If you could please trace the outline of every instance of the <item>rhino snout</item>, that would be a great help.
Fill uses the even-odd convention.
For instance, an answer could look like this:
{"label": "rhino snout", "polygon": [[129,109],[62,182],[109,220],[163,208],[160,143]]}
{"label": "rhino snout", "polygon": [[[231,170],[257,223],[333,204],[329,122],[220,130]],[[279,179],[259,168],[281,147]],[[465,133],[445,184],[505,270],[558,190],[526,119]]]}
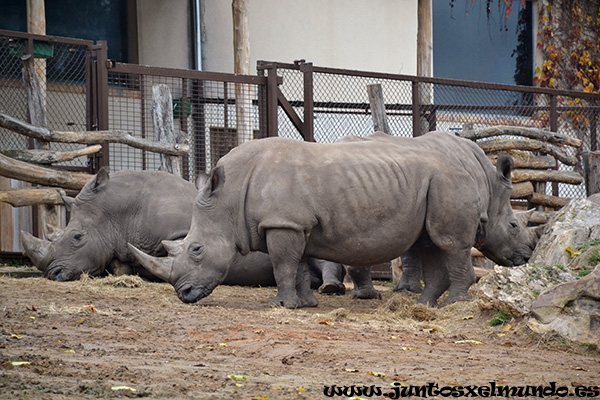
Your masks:
{"label": "rhino snout", "polygon": [[212,293],[213,289],[206,287],[189,285],[185,286],[178,291],[178,298],[185,303],[194,303],[206,297]]}

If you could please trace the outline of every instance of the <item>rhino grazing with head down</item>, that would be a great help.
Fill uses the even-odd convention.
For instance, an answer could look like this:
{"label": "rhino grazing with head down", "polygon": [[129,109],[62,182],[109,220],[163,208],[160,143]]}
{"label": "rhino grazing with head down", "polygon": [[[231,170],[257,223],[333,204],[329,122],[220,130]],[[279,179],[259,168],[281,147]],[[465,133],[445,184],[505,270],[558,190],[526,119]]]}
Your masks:
{"label": "rhino grazing with head down", "polygon": [[488,257],[500,264],[510,266],[525,263],[533,250],[525,227],[517,221],[510,206],[512,158],[500,157],[495,168],[480,148],[474,143],[445,132],[431,132],[417,138],[394,137],[378,132],[364,139],[344,141],[329,144],[304,142],[286,138],[271,138],[251,141],[237,147],[220,160],[196,198],[190,231],[183,240],[168,243],[168,258],[150,257],[130,246],[142,264],[152,271],[160,271],[175,288],[179,296],[189,302],[197,301],[210,294],[223,280],[234,256],[255,251],[269,252],[279,292],[270,304],[288,307],[317,306],[317,298],[311,293],[306,258],[315,257],[354,266],[372,265],[396,258],[412,249],[421,257],[425,287],[418,302],[434,305],[441,294],[448,289],[448,303],[468,299],[467,290],[476,278],[469,258],[474,244]]}
{"label": "rhino grazing with head down", "polygon": [[[119,273],[137,273],[146,278],[164,278],[151,274],[139,265],[127,247],[127,242],[132,243],[152,255],[159,256],[168,254],[162,244],[163,240],[182,239],[189,230],[193,205],[198,190],[194,184],[171,174],[157,171],[120,171],[110,175],[107,169],[103,169],[88,182],[75,199],[68,197],[63,198],[71,213],[71,218],[65,230],[57,233],[57,238],[50,241],[38,239],[25,232],[21,232],[21,240],[27,256],[49,279],[60,281],[75,280],[83,273],[95,276],[103,274],[106,269]],[[256,252],[235,258],[224,283],[232,285],[271,286],[275,284],[271,262],[267,254]],[[315,273],[323,285],[322,291],[339,293],[343,267],[327,261],[315,260],[321,266]],[[209,177],[205,174],[200,174],[196,184],[203,184]]]}

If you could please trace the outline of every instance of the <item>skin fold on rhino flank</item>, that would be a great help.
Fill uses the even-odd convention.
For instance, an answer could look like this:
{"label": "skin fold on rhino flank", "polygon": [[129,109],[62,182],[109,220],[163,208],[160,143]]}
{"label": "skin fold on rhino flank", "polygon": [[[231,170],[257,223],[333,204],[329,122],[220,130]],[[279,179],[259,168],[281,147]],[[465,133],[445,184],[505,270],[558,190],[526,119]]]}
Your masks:
{"label": "skin fold on rhino flank", "polygon": [[306,258],[315,257],[353,266],[364,266],[388,261],[410,251],[420,260],[425,287],[418,302],[434,305],[441,294],[448,289],[448,303],[468,299],[467,291],[475,278],[470,261],[470,249],[478,240],[482,252],[497,263],[509,266],[525,263],[530,256],[534,243],[527,229],[515,216],[510,206],[512,158],[506,156],[500,157],[495,168],[477,144],[445,132],[431,132],[417,138],[395,137],[378,132],[368,137],[349,139],[330,144],[305,142],[286,138],[271,138],[251,141],[239,146],[222,158],[211,172],[210,178],[199,191],[194,206],[190,231],[183,240],[165,244],[170,257],[156,258],[130,247],[140,262],[153,273],[159,273],[174,286],[179,296],[189,302],[197,301],[208,295],[222,282],[235,255],[258,251],[268,253],[272,260],[278,292],[271,305],[290,307],[317,306],[317,300],[311,291]]}

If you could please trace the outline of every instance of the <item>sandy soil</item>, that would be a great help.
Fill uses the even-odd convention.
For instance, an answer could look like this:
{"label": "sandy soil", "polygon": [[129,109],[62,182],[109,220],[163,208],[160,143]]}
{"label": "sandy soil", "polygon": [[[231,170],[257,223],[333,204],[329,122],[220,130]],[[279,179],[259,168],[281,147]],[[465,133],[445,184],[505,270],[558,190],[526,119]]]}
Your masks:
{"label": "sandy soil", "polygon": [[[511,321],[503,326],[489,327],[494,313],[480,311],[475,302],[463,303],[438,310],[414,305],[415,296],[393,293],[389,283],[378,286],[384,295],[382,300],[353,300],[348,296],[317,296],[321,305],[311,309],[291,310],[269,307],[266,302],[275,295],[275,288],[219,287],[212,295],[195,305],[181,304],[170,285],[145,282],[136,277],[88,279],[67,283],[52,282],[41,278],[18,278],[0,275],[0,399],[82,399],[136,397],[163,399],[309,399],[330,398],[324,395],[325,386],[373,385],[388,393],[400,385],[489,385],[489,381],[504,386],[546,385],[553,381],[574,391],[577,385],[600,385],[600,356],[598,352],[565,343],[556,338],[536,336],[530,332],[523,321]],[[386,398],[362,395],[355,398]]]}

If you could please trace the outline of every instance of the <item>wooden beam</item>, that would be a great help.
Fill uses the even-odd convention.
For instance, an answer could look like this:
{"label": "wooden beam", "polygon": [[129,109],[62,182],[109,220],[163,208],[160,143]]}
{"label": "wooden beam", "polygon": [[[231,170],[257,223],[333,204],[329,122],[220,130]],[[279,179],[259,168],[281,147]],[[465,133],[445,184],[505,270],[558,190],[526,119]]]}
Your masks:
{"label": "wooden beam", "polygon": [[0,154],[0,175],[10,178],[46,186],[55,186],[75,190],[79,190],[94,176],[89,174],[65,171],[54,170],[15,160]]}
{"label": "wooden beam", "polygon": [[[536,156],[529,152],[512,152],[508,154],[513,158],[514,164],[514,168],[535,169],[557,169],[557,163],[556,159],[551,156]],[[498,156],[497,154],[488,154],[488,157],[492,162],[495,166]]]}
{"label": "wooden beam", "polygon": [[572,166],[578,164],[578,159],[565,153],[557,147],[551,144],[542,142],[537,140],[525,139],[500,139],[498,140],[488,140],[476,142],[486,153],[509,152],[515,150],[523,150],[527,151],[540,152],[545,154],[549,154],[556,158],[564,164]]}
{"label": "wooden beam", "polygon": [[513,190],[511,196],[509,197],[515,199],[520,198],[527,198],[533,194],[534,192],[534,188],[532,183],[530,182],[522,182],[520,183],[515,183],[511,186],[513,186]]}
{"label": "wooden beam", "polygon": [[0,191],[0,202],[7,203],[14,207],[20,207],[45,204],[46,205],[63,205],[64,203],[60,194],[65,194],[64,189],[50,188],[33,188],[29,189],[16,189],[4,191]]}
{"label": "wooden beam", "polygon": [[20,161],[45,165],[73,160],[79,157],[95,153],[102,149],[102,145],[94,145],[85,148],[69,151],[58,151],[36,150],[20,150],[16,149],[12,150],[0,150],[0,153],[6,156]]}
{"label": "wooden beam", "polygon": [[545,195],[540,193],[535,193],[528,199],[532,203],[539,204],[545,206],[557,208],[561,208],[567,204],[572,200],[569,198],[561,198],[561,197]]}
{"label": "wooden beam", "polygon": [[131,132],[118,130],[76,132],[54,131],[44,128],[34,126],[5,114],[0,114],[0,127],[2,127],[23,135],[48,141],[64,143],[77,143],[90,145],[94,144],[113,143],[125,144],[138,149],[164,154],[179,156],[187,155],[189,152],[189,145],[185,144],[172,144],[167,145],[146,140],[134,137]]}
{"label": "wooden beam", "polygon": [[574,171],[541,170],[514,169],[511,173],[511,178],[512,182],[522,182],[526,181],[541,182],[556,182],[577,185],[581,184],[583,181],[583,177],[578,173]]}
{"label": "wooden beam", "polygon": [[504,126],[495,126],[478,129],[459,132],[459,136],[472,140],[476,140],[496,136],[504,136],[508,135],[513,136],[521,136],[546,142],[556,144],[561,144],[573,147],[579,148],[582,144],[581,140],[575,138],[549,131],[537,128],[529,128],[514,126]]}

